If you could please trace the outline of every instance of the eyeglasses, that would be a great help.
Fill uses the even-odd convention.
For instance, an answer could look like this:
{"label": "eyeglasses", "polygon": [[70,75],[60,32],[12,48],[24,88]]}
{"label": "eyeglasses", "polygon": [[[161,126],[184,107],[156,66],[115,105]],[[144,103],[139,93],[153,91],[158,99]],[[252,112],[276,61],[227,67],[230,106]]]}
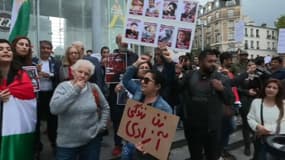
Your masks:
{"label": "eyeglasses", "polygon": [[141,79],[141,82],[145,84],[148,84],[150,82],[154,82],[154,80],[149,79],[151,78],[145,77]]}

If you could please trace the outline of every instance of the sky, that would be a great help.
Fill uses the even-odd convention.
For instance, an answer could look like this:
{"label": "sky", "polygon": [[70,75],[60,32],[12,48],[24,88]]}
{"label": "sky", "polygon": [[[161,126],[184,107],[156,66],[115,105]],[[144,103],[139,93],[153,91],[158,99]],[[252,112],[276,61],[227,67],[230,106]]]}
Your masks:
{"label": "sky", "polygon": [[[274,21],[276,21],[278,17],[282,16],[280,15],[285,15],[285,0],[241,0],[242,9],[242,13],[245,15],[249,16],[251,20],[252,20],[257,24],[255,25],[260,25],[263,23],[267,23],[267,26],[274,27]],[[209,1],[213,1],[211,0],[197,0],[202,4],[204,4]]]}

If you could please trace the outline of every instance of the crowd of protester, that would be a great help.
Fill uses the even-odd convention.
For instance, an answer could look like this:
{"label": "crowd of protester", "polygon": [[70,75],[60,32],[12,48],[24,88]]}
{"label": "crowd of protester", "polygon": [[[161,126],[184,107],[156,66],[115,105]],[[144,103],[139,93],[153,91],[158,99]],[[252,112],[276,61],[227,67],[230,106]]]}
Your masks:
{"label": "crowd of protester", "polygon": [[[237,159],[229,151],[229,145],[230,135],[239,127],[235,117],[241,117],[241,127],[244,145],[244,155],[249,156],[253,155],[253,160],[281,160],[283,159],[267,152],[263,139],[270,135],[285,134],[284,97],[284,87],[285,71],[282,57],[272,57],[270,62],[265,64],[264,57],[257,57],[253,59],[248,59],[248,53],[242,50],[235,54],[227,52],[220,53],[216,50],[207,49],[196,55],[186,54],[180,57],[176,63],[172,57],[172,53],[167,47],[161,46],[154,49],[154,53],[145,53],[139,56],[128,48],[128,44],[122,42],[122,35],[117,35],[116,42],[119,47],[112,52],[126,55],[127,70],[120,78],[120,82],[110,84],[105,82],[105,77],[110,49],[106,46],[102,47],[100,59],[94,57],[91,50],[85,51],[84,43],[77,41],[67,47],[62,59],[56,59],[53,54],[53,46],[51,42],[46,40],[40,41],[38,57],[32,57],[32,45],[28,37],[18,37],[11,43],[4,39],[0,39],[0,85],[1,123],[4,116],[5,105],[15,94],[12,88],[15,83],[28,87],[24,90],[19,90],[20,94],[36,95],[37,104],[34,112],[25,111],[25,102],[22,106],[23,114],[16,115],[15,121],[20,121],[25,116],[24,112],[29,112],[31,116],[38,117],[30,122],[21,121],[22,125],[29,125],[35,136],[28,141],[20,139],[28,146],[33,146],[27,149],[32,153],[31,159],[40,159],[40,154],[44,146],[41,140],[41,127],[45,121],[47,125],[47,134],[56,160],[99,160],[101,144],[104,136],[108,134],[108,125],[111,121],[114,133],[114,147],[111,154],[116,157],[120,156],[122,160],[156,159],[144,151],[142,143],[133,144],[121,138],[117,133],[124,110],[124,104],[117,104],[117,93],[126,89],[130,98],[168,113],[178,115],[181,120],[178,127],[183,128],[189,151],[192,160],[200,160]],[[5,142],[10,146],[9,150],[13,150],[13,154],[5,155],[7,150],[3,144],[3,134],[1,134],[0,160],[5,156],[13,159],[14,155],[27,156],[20,148],[21,143]],[[38,79],[40,83],[38,92],[34,92],[35,87],[23,66],[36,66],[38,74]],[[233,55],[238,55],[235,63]],[[1,133],[3,133],[3,125],[1,124]],[[253,143],[254,151],[252,151],[251,143]]]}

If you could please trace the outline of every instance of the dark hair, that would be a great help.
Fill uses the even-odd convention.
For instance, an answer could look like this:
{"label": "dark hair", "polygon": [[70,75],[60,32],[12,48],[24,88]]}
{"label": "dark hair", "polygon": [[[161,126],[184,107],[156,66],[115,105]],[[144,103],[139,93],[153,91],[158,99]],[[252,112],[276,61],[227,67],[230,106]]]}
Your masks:
{"label": "dark hair", "polygon": [[271,60],[272,63],[273,60],[278,61],[279,64],[282,64],[283,63],[283,59],[279,56],[275,57],[274,56]]}
{"label": "dark hair", "polygon": [[100,52],[102,56],[103,50],[107,49],[110,50],[109,47],[105,46],[103,46],[100,51]]}
{"label": "dark hair", "polygon": [[219,52],[216,50],[211,49],[207,49],[205,50],[200,53],[198,58],[200,62],[201,61],[203,60],[209,55],[214,55],[218,56]]}
{"label": "dark hair", "polygon": [[174,8],[175,11],[177,8],[177,4],[173,2],[171,2],[167,5],[170,6],[171,4]]}
{"label": "dark hair", "polygon": [[[17,75],[21,76],[19,74],[19,70],[21,70],[21,63],[17,62],[19,61],[12,60],[11,64],[10,65],[9,73],[8,74],[7,83],[10,84],[13,80],[16,75]],[[0,44],[4,43],[8,44],[11,48],[12,50],[12,46],[8,40],[4,39],[0,39]],[[1,84],[4,77],[4,76],[1,70],[0,71],[0,84]],[[13,50],[12,51],[13,53]]]}
{"label": "dark hair", "polygon": [[41,40],[40,43],[40,47],[42,44],[46,44],[50,46],[52,50],[53,46],[51,42],[52,41],[45,40]]}
{"label": "dark hair", "polygon": [[134,25],[138,26],[139,25],[135,22],[133,22],[132,21],[131,26]]}
{"label": "dark hair", "polygon": [[94,51],[90,50],[85,51],[87,52],[91,52],[92,53]]}
{"label": "dark hair", "polygon": [[138,65],[138,69],[141,65],[146,63],[150,68],[151,71],[152,67],[152,63],[149,61],[145,61],[147,62],[141,63]]}
{"label": "dark hair", "polygon": [[281,121],[284,115],[284,111],[283,96],[284,98],[283,93],[284,95],[283,91],[283,87],[281,81],[277,79],[269,79],[265,84],[261,92],[261,97],[263,100],[266,96],[265,92],[265,88],[271,83],[273,83],[277,84],[278,88],[278,92],[275,98],[275,102],[280,112],[278,120],[279,123]]}
{"label": "dark hair", "polygon": [[156,70],[152,69],[153,70],[149,70],[145,73],[148,74],[146,73],[151,73],[152,75],[152,79],[153,77],[154,82],[156,85],[160,85],[161,86],[158,92],[160,93],[162,89],[164,86],[164,78],[161,72],[160,72]]}
{"label": "dark hair", "polygon": [[225,60],[230,59],[232,59],[232,54],[228,52],[223,52],[220,56],[220,63],[223,64]]}
{"label": "dark hair", "polygon": [[256,57],[254,61],[255,64],[258,65],[263,65],[264,63],[264,57]]}
{"label": "dark hair", "polygon": [[[20,37],[16,37],[12,42],[12,45],[11,45],[13,53],[14,53],[14,56],[13,61],[17,61],[23,65],[23,66],[27,66],[32,65],[32,49],[31,42],[29,38],[22,36],[18,36]],[[22,40],[20,39],[24,39],[28,41],[29,45],[29,47],[28,54],[24,56],[20,55],[19,54],[16,49],[16,46],[19,40]]]}

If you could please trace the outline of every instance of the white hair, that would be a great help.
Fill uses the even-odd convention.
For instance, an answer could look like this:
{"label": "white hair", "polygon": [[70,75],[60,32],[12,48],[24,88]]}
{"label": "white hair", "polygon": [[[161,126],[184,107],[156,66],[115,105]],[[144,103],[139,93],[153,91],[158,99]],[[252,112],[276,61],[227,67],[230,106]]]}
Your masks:
{"label": "white hair", "polygon": [[81,66],[85,66],[89,68],[90,70],[90,76],[94,74],[95,66],[90,61],[82,59],[80,59],[76,61],[75,64],[72,65],[71,68],[74,72],[76,70]]}
{"label": "white hair", "polygon": [[79,41],[76,41],[72,43],[72,45],[77,46],[79,46],[84,47],[84,46],[83,42]]}

